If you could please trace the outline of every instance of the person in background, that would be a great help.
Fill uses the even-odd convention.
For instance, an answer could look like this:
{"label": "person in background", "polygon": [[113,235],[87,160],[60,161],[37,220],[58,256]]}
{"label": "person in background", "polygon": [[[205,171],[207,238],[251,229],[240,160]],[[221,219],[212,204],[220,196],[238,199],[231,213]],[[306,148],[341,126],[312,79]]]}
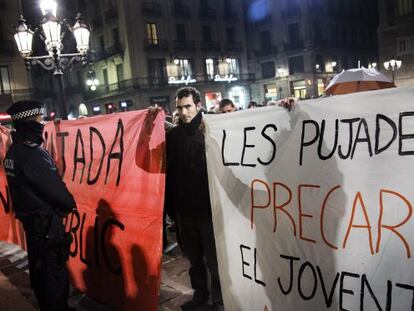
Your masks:
{"label": "person in background", "polygon": [[236,109],[234,104],[232,100],[228,99],[222,99],[219,104],[219,109],[220,113],[227,113],[234,112]]}
{"label": "person in background", "polygon": [[31,286],[36,296],[41,311],[62,311],[69,310],[67,302],[69,291],[69,280],[66,262],[69,257],[69,249],[71,241],[71,235],[65,233],[62,219],[77,208],[73,197],[62,180],[51,156],[42,146],[43,120],[43,102],[25,100],[14,103],[6,112],[11,116],[16,131],[11,132],[13,143],[8,150],[4,161],[4,165],[14,211],[17,219],[22,222],[26,237],[29,268]]}
{"label": "person in background", "polygon": [[[166,180],[166,206],[175,210],[177,218],[177,225],[183,249],[189,260],[191,265],[189,273],[192,287],[194,291],[193,298],[182,305],[182,310],[191,310],[206,304],[210,296],[215,309],[221,311],[223,302],[219,277],[209,192],[204,136],[202,129],[202,118],[200,94],[198,90],[192,87],[183,87],[176,92],[176,106],[180,120],[178,125],[169,131],[166,138],[167,145],[166,150],[167,165]],[[211,292],[209,291],[206,264],[210,273],[211,278]]]}
{"label": "person in background", "polygon": [[253,101],[250,101],[247,108],[249,109],[253,108],[257,108],[258,106],[257,102]]}

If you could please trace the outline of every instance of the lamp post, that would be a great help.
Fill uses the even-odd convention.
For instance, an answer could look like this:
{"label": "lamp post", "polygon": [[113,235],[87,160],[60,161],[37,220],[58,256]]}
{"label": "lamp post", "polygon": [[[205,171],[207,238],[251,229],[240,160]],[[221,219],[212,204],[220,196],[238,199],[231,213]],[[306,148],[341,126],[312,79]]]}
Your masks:
{"label": "lamp post", "polygon": [[396,60],[392,59],[389,61],[384,62],[384,67],[387,71],[391,71],[392,73],[392,81],[394,85],[395,83],[395,74],[394,72],[399,69],[400,69],[401,65],[402,65],[402,61],[400,60]]}
{"label": "lamp post", "polygon": [[[29,29],[23,16],[21,15],[18,21],[18,25],[15,29],[15,34],[14,36],[17,47],[26,64],[28,71],[31,65],[39,65],[44,69],[50,71],[52,70],[57,79],[58,87],[58,103],[57,116],[63,119],[67,119],[67,110],[64,93],[63,82],[63,71],[75,61],[79,62],[83,65],[87,65],[86,54],[89,48],[89,42],[90,32],[89,28],[85,23],[81,14],[77,14],[75,26],[71,27],[64,22],[59,21],[56,16],[57,12],[57,5],[55,1],[51,0],[43,0],[40,5],[43,16],[41,27],[37,28],[34,32]],[[62,54],[63,48],[62,40],[67,31],[71,31],[74,35],[76,42],[77,53]],[[34,33],[39,33],[39,37],[44,41],[48,54],[40,56],[31,56],[33,52],[32,47]]]}

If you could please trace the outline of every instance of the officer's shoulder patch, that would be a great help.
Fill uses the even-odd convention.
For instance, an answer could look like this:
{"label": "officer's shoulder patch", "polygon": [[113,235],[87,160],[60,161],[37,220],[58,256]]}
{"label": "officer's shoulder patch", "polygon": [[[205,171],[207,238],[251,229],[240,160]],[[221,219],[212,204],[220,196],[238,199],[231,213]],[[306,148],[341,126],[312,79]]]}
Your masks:
{"label": "officer's shoulder patch", "polygon": [[24,140],[23,145],[29,148],[35,148],[39,146],[38,144],[30,141],[25,141]]}

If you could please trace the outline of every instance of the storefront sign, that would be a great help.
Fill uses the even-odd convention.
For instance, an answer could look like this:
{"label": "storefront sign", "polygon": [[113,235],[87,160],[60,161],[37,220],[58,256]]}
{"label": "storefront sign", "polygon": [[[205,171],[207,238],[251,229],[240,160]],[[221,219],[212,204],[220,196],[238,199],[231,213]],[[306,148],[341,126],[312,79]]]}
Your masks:
{"label": "storefront sign", "polygon": [[168,82],[168,84],[184,84],[186,85],[190,83],[195,83],[196,79],[190,77],[192,76],[182,76],[181,79],[177,79],[174,77],[169,77]]}
{"label": "storefront sign", "polygon": [[226,82],[231,83],[232,81],[236,81],[238,80],[237,77],[233,76],[233,74],[229,74],[231,75],[226,75],[223,77],[219,75],[215,75],[214,80],[214,81],[219,82]]}

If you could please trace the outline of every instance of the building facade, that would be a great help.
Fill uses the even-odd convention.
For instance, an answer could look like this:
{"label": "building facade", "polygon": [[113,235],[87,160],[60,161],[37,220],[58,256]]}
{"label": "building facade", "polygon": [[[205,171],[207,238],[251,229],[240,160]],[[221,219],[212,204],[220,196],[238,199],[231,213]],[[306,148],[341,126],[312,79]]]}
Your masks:
{"label": "building facade", "polygon": [[[74,68],[67,78],[66,84],[67,102],[76,115],[76,105],[85,104],[89,115],[145,108],[157,104],[170,113],[174,110],[174,98],[177,88],[187,85],[196,87],[201,92],[202,102],[206,109],[211,109],[223,98],[231,98],[240,109],[246,107],[250,98],[249,84],[254,78],[248,71],[246,51],[242,0],[154,0],[150,1],[140,0],[92,0],[88,1],[78,0],[76,4],[76,10],[83,12],[92,28],[89,58],[90,64],[84,69]],[[99,81],[97,85],[91,85],[91,81]]]}
{"label": "building facade", "polygon": [[414,0],[379,0],[379,10],[380,16],[378,32],[379,50],[379,61],[381,65],[381,70],[391,78],[393,74],[391,70],[387,71],[382,64],[392,59],[401,60],[402,64],[400,68],[394,72],[396,86],[414,86]]}
{"label": "building facade", "polygon": [[13,35],[13,28],[17,23],[17,19],[19,15],[20,8],[19,1],[13,0],[0,0],[0,111],[3,112],[15,101],[30,97],[30,79],[25,66],[14,42]]}
{"label": "building facade", "polygon": [[321,96],[329,79],[343,69],[356,68],[360,66],[377,66],[377,52],[376,29],[378,20],[375,0],[246,0],[244,10],[246,14],[247,35],[246,42],[248,49],[249,70],[256,75],[256,81],[251,87],[252,99],[260,103],[289,96],[293,96],[303,99]]}

